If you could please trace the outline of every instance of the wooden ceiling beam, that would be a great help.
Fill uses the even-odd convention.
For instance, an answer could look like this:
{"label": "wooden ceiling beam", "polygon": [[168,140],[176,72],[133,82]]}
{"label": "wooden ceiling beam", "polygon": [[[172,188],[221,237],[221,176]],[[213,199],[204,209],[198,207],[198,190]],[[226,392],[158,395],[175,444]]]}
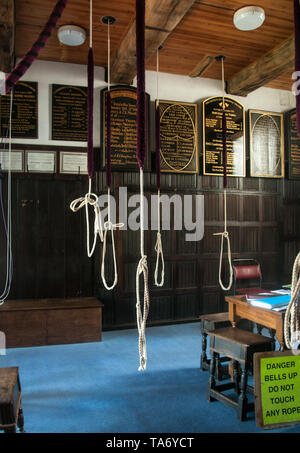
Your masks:
{"label": "wooden ceiling beam", "polygon": [[203,76],[205,73],[211,66],[214,62],[215,61],[215,57],[206,55],[207,56],[204,56],[189,75],[189,76],[194,78]]}
{"label": "wooden ceiling beam", "polygon": [[[156,51],[163,43],[194,4],[196,0],[146,0],[145,22],[146,26],[145,35],[145,55],[146,63],[156,52]],[[111,79],[112,83],[130,84],[136,74],[136,23],[135,19],[112,59],[111,66]]]}
{"label": "wooden ceiling beam", "polygon": [[15,60],[15,49],[14,51],[15,43],[15,0],[1,0],[0,7],[0,71],[7,73],[10,73],[14,66]]}
{"label": "wooden ceiling beam", "polygon": [[246,96],[253,91],[260,87],[265,85],[290,70],[293,70],[295,54],[294,39],[293,35],[257,60],[252,63],[230,78],[227,82],[226,90],[228,94],[242,96]]}

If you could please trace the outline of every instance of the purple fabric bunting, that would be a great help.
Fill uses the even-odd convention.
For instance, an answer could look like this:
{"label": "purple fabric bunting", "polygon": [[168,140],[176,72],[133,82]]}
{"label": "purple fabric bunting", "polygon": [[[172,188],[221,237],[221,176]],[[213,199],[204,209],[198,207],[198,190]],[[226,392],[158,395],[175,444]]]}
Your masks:
{"label": "purple fabric bunting", "polygon": [[157,183],[157,188],[160,189],[160,176],[161,178],[160,171],[160,150],[161,146],[160,139],[160,115],[159,104],[157,104],[156,111],[156,163]]}
{"label": "purple fabric bunting", "polygon": [[145,0],[136,0],[136,53],[137,75],[137,151],[137,159],[140,170],[144,168],[146,149],[146,105],[145,82]]}
{"label": "purple fabric bunting", "polygon": [[63,12],[67,4],[68,0],[59,0],[55,6],[52,12],[48,21],[43,29],[40,34],[37,40],[32,47],[26,54],[13,70],[6,78],[6,94],[16,85],[19,80],[27,71],[38,56],[41,50],[45,45]]}
{"label": "purple fabric bunting", "polygon": [[94,64],[93,51],[90,47],[88,55],[88,64],[87,68],[88,76],[88,101],[87,99],[88,107],[88,113],[87,136],[87,141],[88,163],[88,177],[91,178],[93,177],[94,169],[94,158],[93,135],[93,120],[94,98]]}
{"label": "purple fabric bunting", "polygon": [[224,110],[223,109],[222,120],[222,133],[223,153],[223,187],[226,188],[227,188],[227,153],[226,134],[227,129],[226,120],[226,115]]}
{"label": "purple fabric bunting", "polygon": [[[295,39],[295,71],[297,74],[297,81],[299,80],[300,62],[300,7],[299,0],[294,0],[294,17]],[[298,93],[298,89],[297,87],[296,98],[296,112],[297,128],[298,134],[300,137],[300,93]]]}
{"label": "purple fabric bunting", "polygon": [[111,95],[110,91],[107,91],[107,98],[106,119],[106,137],[107,141],[106,146],[106,179],[107,187],[111,188]]}

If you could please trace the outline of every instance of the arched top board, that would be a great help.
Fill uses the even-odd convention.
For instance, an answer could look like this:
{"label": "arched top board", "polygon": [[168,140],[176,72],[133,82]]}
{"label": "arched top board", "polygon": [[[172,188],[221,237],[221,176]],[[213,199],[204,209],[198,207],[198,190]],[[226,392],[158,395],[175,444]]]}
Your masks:
{"label": "arched top board", "polygon": [[[222,128],[223,102],[223,96],[207,98],[203,103],[203,175],[223,176],[223,151]],[[227,161],[227,176],[246,177],[245,146],[245,110],[243,105],[232,98],[224,97],[227,130],[226,135]]]}

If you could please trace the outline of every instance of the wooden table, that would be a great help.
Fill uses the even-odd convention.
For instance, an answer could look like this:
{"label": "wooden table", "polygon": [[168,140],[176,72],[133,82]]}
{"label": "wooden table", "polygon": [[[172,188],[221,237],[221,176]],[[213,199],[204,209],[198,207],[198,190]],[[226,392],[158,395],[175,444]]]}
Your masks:
{"label": "wooden table", "polygon": [[226,296],[225,299],[228,304],[228,318],[234,328],[241,319],[246,319],[274,330],[278,341],[280,345],[280,350],[286,350],[284,338],[284,321],[285,311],[276,311],[254,306],[247,302],[245,295],[239,295],[237,296]]}

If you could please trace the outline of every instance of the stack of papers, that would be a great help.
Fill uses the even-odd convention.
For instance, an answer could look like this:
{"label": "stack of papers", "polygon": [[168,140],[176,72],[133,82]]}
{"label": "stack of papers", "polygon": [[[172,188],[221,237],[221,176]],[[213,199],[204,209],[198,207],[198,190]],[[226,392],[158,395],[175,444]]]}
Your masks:
{"label": "stack of papers", "polygon": [[247,300],[251,305],[263,308],[276,310],[277,311],[284,310],[288,305],[291,299],[291,295],[289,294],[285,294],[281,295],[281,294],[271,296],[268,294],[263,294],[263,293],[257,296],[247,296]]}

